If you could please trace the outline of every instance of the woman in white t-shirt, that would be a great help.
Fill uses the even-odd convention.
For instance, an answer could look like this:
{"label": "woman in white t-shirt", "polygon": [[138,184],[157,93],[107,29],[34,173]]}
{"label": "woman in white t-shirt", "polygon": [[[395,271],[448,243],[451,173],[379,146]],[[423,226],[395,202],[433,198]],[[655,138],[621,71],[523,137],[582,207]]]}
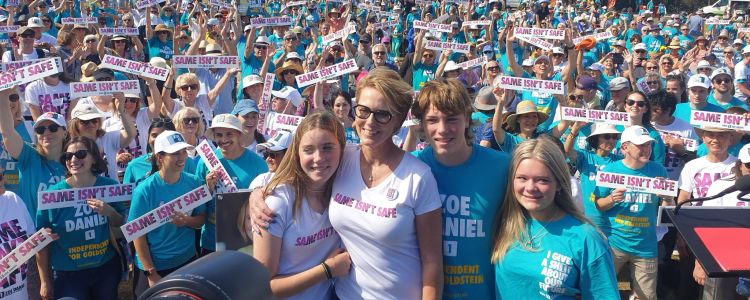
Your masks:
{"label": "woman in white t-shirt", "polygon": [[[116,160],[118,165],[118,170],[124,170],[132,159],[146,153],[148,133],[148,129],[152,119],[159,117],[159,112],[162,105],[161,98],[155,79],[146,77],[140,77],[146,82],[146,86],[149,88],[151,97],[147,107],[141,107],[143,100],[140,95],[128,93],[124,94],[125,99],[124,104],[124,112],[134,120],[136,129],[134,139],[126,146],[121,148],[118,152]],[[105,120],[103,127],[105,131],[118,131],[123,128],[123,122],[119,115],[115,115]],[[112,105],[114,109],[114,101]]]}
{"label": "woman in white t-shirt", "polygon": [[68,117],[71,109],[70,100],[70,88],[68,83],[61,80],[62,72],[31,82],[25,89],[25,101],[34,120],[36,120],[42,113],[49,112],[58,113]]}
{"label": "woman in white t-shirt", "polygon": [[320,112],[308,116],[301,122],[291,143],[289,154],[282,161],[273,178],[263,190],[269,195],[265,201],[276,216],[276,221],[265,230],[253,232],[253,256],[257,259],[269,270],[271,277],[271,288],[275,297],[291,299],[331,299],[333,278],[343,276],[349,272],[351,261],[347,252],[340,248],[341,241],[331,225],[328,216],[328,209],[333,179],[340,162],[345,144],[343,127],[333,114],[326,112]]}
{"label": "woman in white t-shirt", "polygon": [[71,113],[70,132],[70,137],[84,136],[96,141],[108,165],[108,171],[104,176],[120,181],[118,177],[118,171],[124,171],[124,168],[118,168],[117,163],[117,156],[118,152],[123,145],[127,145],[134,139],[136,130],[132,117],[125,113],[124,106],[125,98],[123,93],[116,93],[113,97],[117,111],[122,121],[122,129],[108,132],[101,128],[104,121],[104,116],[93,104],[79,102],[73,109]]}
{"label": "woman in white t-shirt", "polygon": [[[200,141],[204,138],[205,128],[204,124],[200,121],[201,119],[200,111],[198,109],[191,107],[186,107],[179,110],[173,117],[173,123],[177,132],[181,133],[184,137],[186,142],[192,146],[196,147]],[[194,158],[198,157],[195,149],[189,149],[188,154],[189,158]]]}
{"label": "woman in white t-shirt", "polygon": [[[386,68],[376,68],[360,81],[357,89],[354,126],[360,138],[360,145],[347,145],[333,185],[329,214],[331,223],[351,256],[353,267],[349,274],[336,280],[335,288],[338,299],[440,299],[443,285],[442,254],[442,232],[434,228],[441,228],[441,203],[436,182],[429,167],[413,156],[407,154],[392,142],[392,136],[400,129],[412,102],[413,91],[409,85],[403,82],[397,73]],[[253,218],[258,226],[267,226],[272,220],[258,201],[252,201]]]}
{"label": "woman in white t-shirt", "polygon": [[[699,128],[695,127],[696,131],[706,146],[708,151],[707,155],[692,160],[686,163],[680,174],[679,183],[678,203],[684,202],[692,197],[697,198],[705,197],[709,188],[713,183],[730,174],[731,170],[737,158],[729,154],[728,150],[734,131],[721,128],[709,127]],[[702,205],[700,202],[693,205]]]}
{"label": "woman in white t-shirt", "polygon": [[[738,277],[718,278],[709,278],[706,274],[700,263],[696,262],[693,272],[693,276],[697,283],[703,286],[703,299],[730,299],[741,298],[737,294],[735,288],[738,282]],[[706,198],[715,195],[734,185],[739,178],[746,175],[750,175],[750,143],[741,148],[738,158],[734,163],[731,169],[731,174],[713,182],[706,193]],[[740,191],[736,191],[715,199],[703,202],[703,206],[745,207],[750,206],[750,202],[743,201],[738,199]]]}
{"label": "woman in white t-shirt", "polygon": [[225,74],[211,90],[206,93],[205,91],[201,92],[199,78],[193,73],[186,73],[181,75],[175,80],[174,87],[179,99],[174,99],[169,96],[173,87],[170,83],[173,77],[174,70],[172,71],[165,82],[164,88],[162,92],[163,106],[162,114],[163,113],[173,118],[178,111],[184,107],[193,107],[198,109],[201,115],[203,126],[208,127],[213,117],[213,108],[216,100],[223,88],[238,71],[238,69],[234,68],[228,70]]}

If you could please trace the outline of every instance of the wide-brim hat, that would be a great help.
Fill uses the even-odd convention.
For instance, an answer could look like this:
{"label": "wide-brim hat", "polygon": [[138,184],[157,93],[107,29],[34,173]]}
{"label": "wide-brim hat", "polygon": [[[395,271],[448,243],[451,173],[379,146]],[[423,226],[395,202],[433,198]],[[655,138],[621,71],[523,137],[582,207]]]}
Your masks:
{"label": "wide-brim hat", "polygon": [[586,139],[588,145],[592,145],[593,143],[592,142],[593,138],[599,135],[610,134],[616,134],[620,136],[621,132],[617,130],[613,124],[603,123],[596,123],[593,125],[593,129],[592,131]]}
{"label": "wide-brim hat", "polygon": [[282,81],[283,81],[282,75],[281,75],[284,71],[288,70],[292,70],[296,71],[299,75],[304,73],[303,67],[299,64],[293,61],[289,60],[284,62],[281,68],[276,69],[274,73],[276,74],[277,80]]}
{"label": "wide-brim hat", "polygon": [[163,24],[159,24],[154,28],[154,32],[161,32],[165,31],[169,33],[171,35],[173,31],[172,30],[172,29]]}
{"label": "wide-brim hat", "polygon": [[706,132],[735,132],[735,130],[731,129],[718,127],[708,126],[694,126],[694,129],[697,134],[702,137],[702,135]]}
{"label": "wide-brim hat", "polygon": [[508,116],[507,121],[508,125],[513,129],[519,129],[517,119],[519,115],[534,113],[538,114],[538,123],[540,124],[546,121],[549,116],[545,113],[539,112],[536,106],[531,100],[526,100],[519,103],[516,108],[516,112]]}
{"label": "wide-brim hat", "polygon": [[[476,109],[482,111],[486,111],[495,110],[497,104],[493,94],[492,93],[493,87],[487,86],[480,89],[475,98],[473,105]],[[491,102],[489,103],[479,103],[483,99],[492,99],[485,102]],[[490,104],[493,102],[495,104]]]}

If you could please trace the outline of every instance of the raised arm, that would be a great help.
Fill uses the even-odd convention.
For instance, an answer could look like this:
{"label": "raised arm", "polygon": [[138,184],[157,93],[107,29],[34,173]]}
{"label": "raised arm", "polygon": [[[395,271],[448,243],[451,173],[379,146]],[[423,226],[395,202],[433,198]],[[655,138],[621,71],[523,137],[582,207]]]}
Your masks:
{"label": "raised arm", "polygon": [[230,78],[234,76],[238,73],[239,69],[235,68],[230,68],[225,73],[217,83],[215,87],[214,87],[209,91],[207,96],[209,105],[209,107],[213,107],[216,99],[221,92],[225,85],[229,82]]}
{"label": "raised arm", "polygon": [[493,95],[497,102],[494,115],[492,119],[492,129],[495,140],[498,145],[502,145],[504,142],[506,132],[502,126],[503,120],[502,116],[504,111],[505,103],[509,93],[507,93],[505,89],[497,87],[493,87]]}
{"label": "raised arm", "polygon": [[435,78],[439,78],[443,75],[444,69],[452,52],[452,50],[445,50],[444,52],[443,50],[441,57],[440,62],[435,73]]}
{"label": "raised arm", "polygon": [[162,99],[162,104],[161,110],[162,114],[167,116],[171,116],[173,110],[175,105],[175,101],[171,98],[171,93],[174,88],[174,83],[175,70],[176,69],[172,68],[169,74],[164,83],[163,88],[161,95]]}
{"label": "raised arm", "polygon": [[[571,79],[572,73],[572,66],[574,65],[577,51],[575,51],[572,45],[571,34],[571,29],[566,29],[565,39],[564,37],[563,45],[568,47],[567,53],[568,57],[568,63],[561,72],[561,79],[564,83]],[[578,73],[581,74],[583,73]]]}
{"label": "raised arm", "polygon": [[116,108],[123,125],[123,129],[120,130],[119,148],[123,148],[130,144],[133,139],[136,135],[136,129],[135,124],[133,118],[130,114],[126,113],[124,108],[125,98],[123,92],[117,92],[113,94]]}
{"label": "raised arm", "polygon": [[145,37],[147,41],[151,39],[153,36],[154,32],[152,27],[151,26],[151,14],[147,9],[145,12],[145,24],[146,22],[145,29]]}
{"label": "raised arm", "polygon": [[571,127],[570,131],[565,140],[564,147],[565,152],[570,161],[573,162],[577,161],[577,152],[575,148],[574,149],[574,144],[577,138],[580,129],[583,124],[580,122],[575,122]]}
{"label": "raised arm", "polygon": [[6,150],[10,156],[16,159],[20,156],[24,143],[20,135],[15,129],[15,119],[10,110],[9,96],[12,94],[17,93],[17,87],[10,88],[0,91],[0,133],[3,138],[3,143]]}
{"label": "raised arm", "polygon": [[413,58],[412,65],[416,65],[417,63],[421,61],[422,55],[422,49],[424,36],[426,32],[425,30],[420,30],[420,33],[417,35],[415,43],[415,50],[413,54]]}
{"label": "raised arm", "polygon": [[515,55],[512,44],[515,39],[512,29],[514,27],[506,27],[504,35],[506,35],[506,54],[509,66],[513,72],[513,76],[518,77],[523,76],[523,68],[518,64],[516,60]]}
{"label": "raised arm", "polygon": [[250,56],[253,54],[253,50],[257,28],[253,27],[248,35],[247,35],[245,48],[244,51],[244,56],[245,60],[249,60]]}
{"label": "raised arm", "polygon": [[141,76],[149,90],[151,98],[148,105],[147,111],[149,119],[158,118],[162,106],[163,105],[162,96],[158,89],[156,80],[152,78]]}

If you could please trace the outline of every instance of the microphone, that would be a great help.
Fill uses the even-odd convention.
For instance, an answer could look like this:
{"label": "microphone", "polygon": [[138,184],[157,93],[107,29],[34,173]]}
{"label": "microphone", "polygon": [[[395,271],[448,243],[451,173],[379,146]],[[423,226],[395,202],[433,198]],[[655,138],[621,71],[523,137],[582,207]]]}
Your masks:
{"label": "microphone", "polygon": [[139,300],[156,299],[222,300],[241,299],[250,299],[269,300],[274,299],[270,286],[270,275],[263,265],[249,255],[238,251],[227,250],[209,254],[177,270],[165,277],[138,297]]}
{"label": "microphone", "polygon": [[749,201],[746,199],[740,198],[750,193],[750,175],[745,175],[740,177],[736,180],[734,185],[727,188],[721,192],[715,195],[707,197],[696,198],[679,203],[675,208],[675,215],[678,213],[682,205],[688,203],[704,201],[715,199],[736,191],[740,191],[742,193],[737,198],[744,201]]}

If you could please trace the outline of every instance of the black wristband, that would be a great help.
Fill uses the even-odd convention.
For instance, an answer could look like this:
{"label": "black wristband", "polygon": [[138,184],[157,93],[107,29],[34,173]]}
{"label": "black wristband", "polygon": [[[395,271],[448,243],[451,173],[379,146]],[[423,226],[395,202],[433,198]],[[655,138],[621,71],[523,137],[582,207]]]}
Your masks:
{"label": "black wristband", "polygon": [[324,270],[325,274],[327,278],[328,279],[332,279],[332,274],[328,265],[324,262],[321,263],[321,264]]}

